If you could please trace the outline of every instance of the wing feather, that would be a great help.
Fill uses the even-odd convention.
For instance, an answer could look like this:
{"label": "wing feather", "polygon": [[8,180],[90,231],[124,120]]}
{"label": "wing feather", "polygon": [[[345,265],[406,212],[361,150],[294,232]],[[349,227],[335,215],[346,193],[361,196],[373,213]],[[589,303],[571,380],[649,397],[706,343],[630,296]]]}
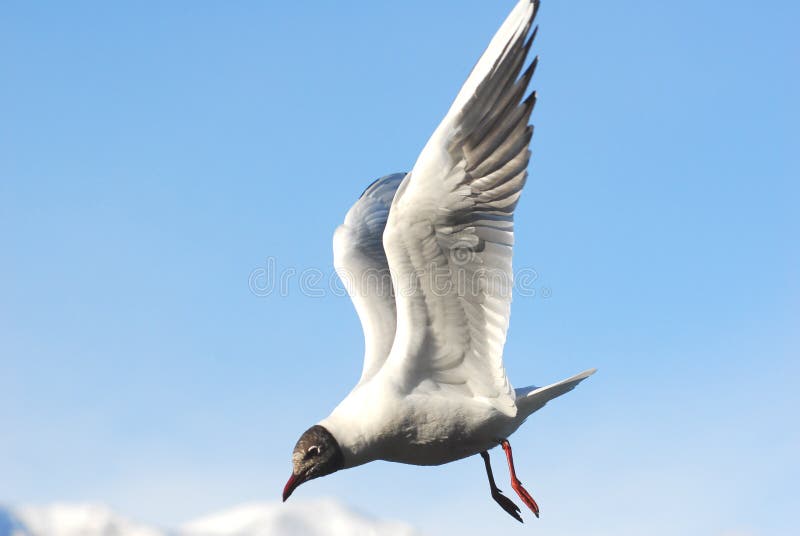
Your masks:
{"label": "wing feather", "polygon": [[394,340],[396,320],[395,301],[388,264],[382,242],[382,237],[393,198],[405,175],[401,173],[382,177],[371,184],[347,213],[344,223],[338,227],[334,234],[334,266],[354,305],[362,325],[365,341],[365,357],[360,382],[368,380],[379,370],[385,361]]}
{"label": "wing feather", "polygon": [[526,180],[533,129],[528,123],[536,100],[535,93],[524,98],[538,61],[523,68],[537,30],[530,31],[538,6],[538,0],[520,0],[490,43],[394,198],[383,239],[396,294],[397,330],[387,365],[402,389],[447,389],[482,399],[506,414],[516,415],[515,394],[505,374],[502,355],[510,315],[514,211]]}

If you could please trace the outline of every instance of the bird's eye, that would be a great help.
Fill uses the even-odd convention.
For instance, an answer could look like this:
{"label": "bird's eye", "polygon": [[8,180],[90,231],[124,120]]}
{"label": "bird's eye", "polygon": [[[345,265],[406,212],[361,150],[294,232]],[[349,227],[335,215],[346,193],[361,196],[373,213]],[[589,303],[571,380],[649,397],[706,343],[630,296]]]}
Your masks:
{"label": "bird's eye", "polygon": [[307,455],[313,457],[319,455],[321,449],[317,446],[310,446],[307,451]]}

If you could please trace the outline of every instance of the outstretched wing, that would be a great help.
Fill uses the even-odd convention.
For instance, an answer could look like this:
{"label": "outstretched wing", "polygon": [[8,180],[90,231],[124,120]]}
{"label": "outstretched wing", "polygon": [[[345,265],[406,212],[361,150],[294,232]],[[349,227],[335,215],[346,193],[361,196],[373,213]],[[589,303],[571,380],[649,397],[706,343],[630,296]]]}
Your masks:
{"label": "outstretched wing", "polygon": [[396,319],[395,302],[388,265],[382,242],[382,238],[390,207],[396,191],[405,176],[405,172],[382,177],[370,185],[348,212],[343,223],[336,229],[333,240],[334,254],[334,266],[352,300],[362,325],[365,339],[365,356],[360,382],[367,380],[381,368],[391,348],[395,333]]}
{"label": "outstretched wing", "polygon": [[411,172],[395,196],[383,238],[397,298],[397,332],[387,365],[399,385],[408,390],[419,389],[453,390],[482,399],[508,415],[516,415],[515,394],[506,376],[502,356],[510,315],[514,210],[526,178],[532,128],[528,124],[536,94],[524,98],[537,61],[522,71],[534,37],[531,27],[539,0],[520,0],[501,27],[468,78],[449,111],[424,148]]}

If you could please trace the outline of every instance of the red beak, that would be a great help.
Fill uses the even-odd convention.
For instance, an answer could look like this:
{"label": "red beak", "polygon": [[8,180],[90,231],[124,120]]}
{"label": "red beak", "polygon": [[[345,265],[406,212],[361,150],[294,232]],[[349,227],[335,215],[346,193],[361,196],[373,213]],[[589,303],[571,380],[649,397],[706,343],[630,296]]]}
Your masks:
{"label": "red beak", "polygon": [[298,475],[292,474],[284,487],[283,496],[282,495],[284,503],[288,499],[296,488],[305,481],[303,475]]}

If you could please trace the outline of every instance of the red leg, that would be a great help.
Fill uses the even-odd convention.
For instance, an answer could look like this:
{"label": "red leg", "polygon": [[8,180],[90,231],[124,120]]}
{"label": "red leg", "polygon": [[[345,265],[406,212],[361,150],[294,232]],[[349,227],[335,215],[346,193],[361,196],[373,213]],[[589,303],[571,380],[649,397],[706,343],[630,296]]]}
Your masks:
{"label": "red leg", "polygon": [[533,512],[538,519],[539,516],[539,507],[533,498],[523,486],[521,481],[517,477],[515,471],[511,447],[509,442],[505,439],[501,441],[501,445],[507,457],[511,479],[511,485],[521,499]]}

